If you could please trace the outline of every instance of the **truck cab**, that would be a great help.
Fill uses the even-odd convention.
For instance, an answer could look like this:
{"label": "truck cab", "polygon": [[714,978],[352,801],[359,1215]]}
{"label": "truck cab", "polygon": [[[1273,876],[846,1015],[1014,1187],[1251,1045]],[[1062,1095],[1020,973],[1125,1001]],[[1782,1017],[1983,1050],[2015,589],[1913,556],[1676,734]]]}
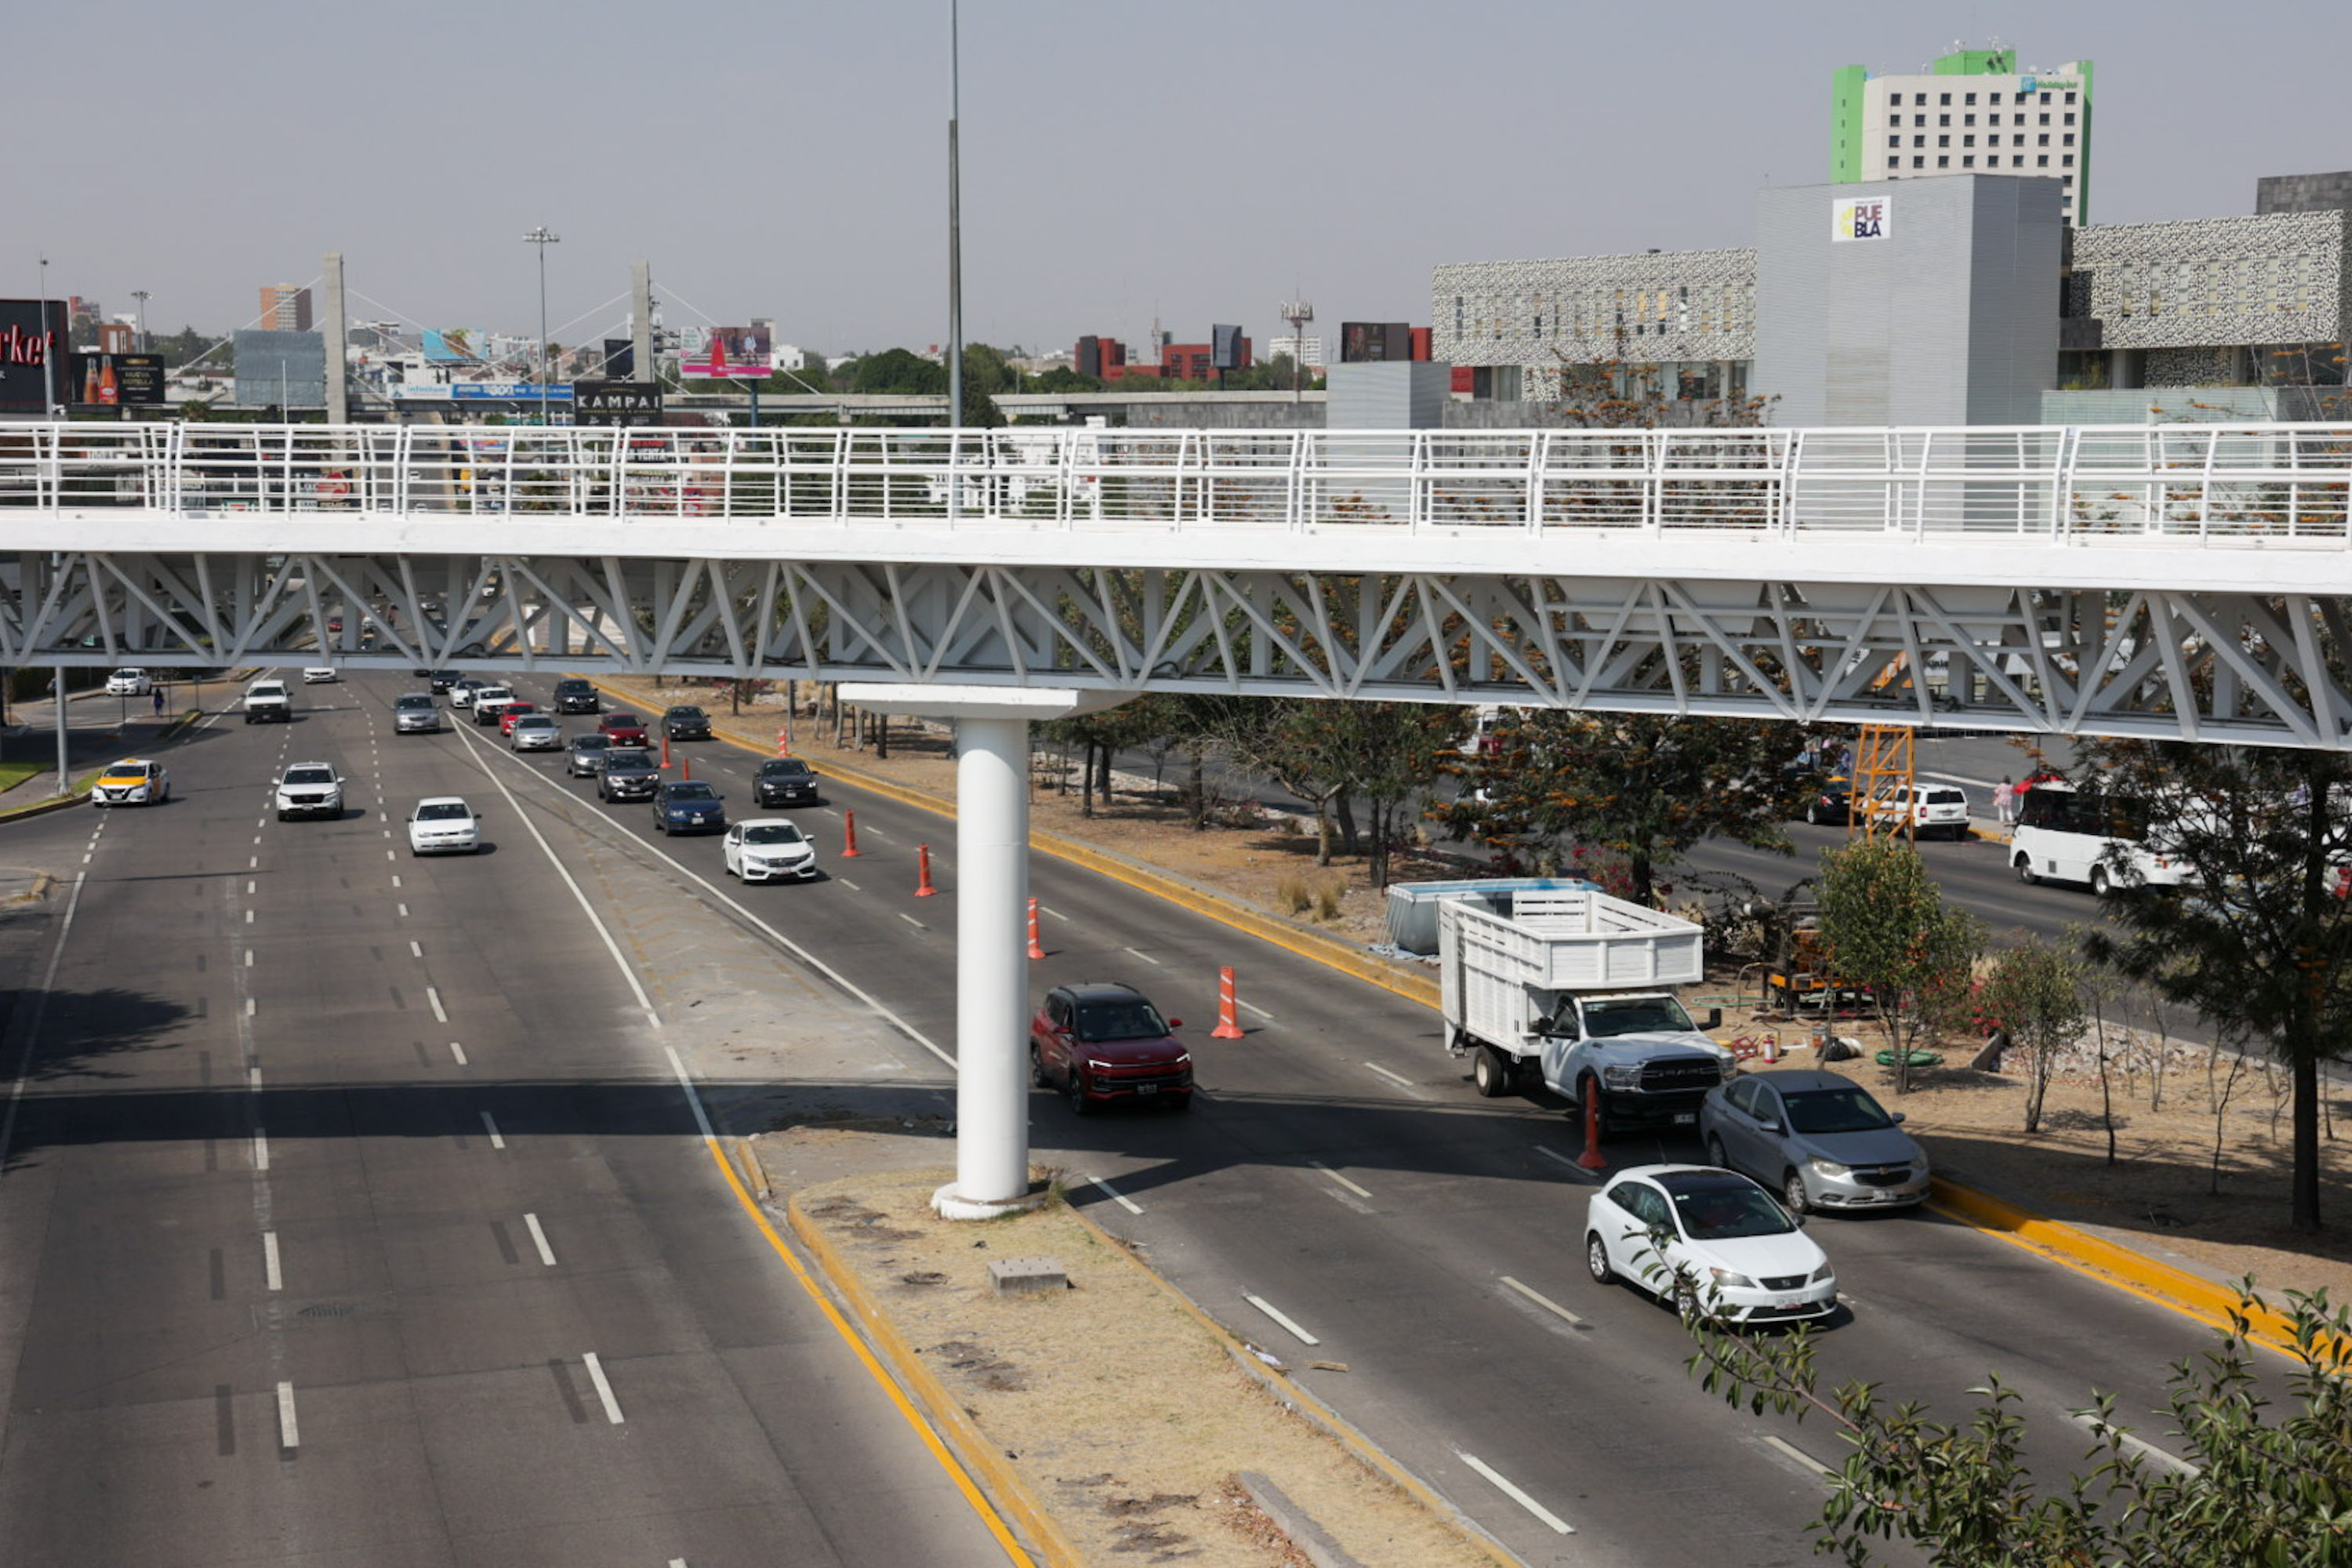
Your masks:
{"label": "truck cab", "polygon": [[[1674,994],[1660,993],[1601,994],[1562,994],[1547,1017],[1537,1020],[1539,1073],[1545,1086],[1580,1108],[1588,1092],[1598,1095],[1603,1129],[1695,1125],[1699,1103],[1734,1068],[1732,1053],[1709,1039]],[[1705,1027],[1719,1026],[1720,1009],[1714,1009]]]}

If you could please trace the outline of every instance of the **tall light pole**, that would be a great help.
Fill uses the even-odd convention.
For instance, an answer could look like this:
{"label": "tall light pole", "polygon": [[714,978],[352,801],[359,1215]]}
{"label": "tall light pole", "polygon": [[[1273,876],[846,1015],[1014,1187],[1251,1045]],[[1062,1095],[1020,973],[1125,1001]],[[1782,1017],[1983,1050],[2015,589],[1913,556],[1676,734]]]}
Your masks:
{"label": "tall light pole", "polygon": [[152,297],[150,291],[143,289],[133,289],[131,296],[138,302],[138,313],[137,327],[139,352],[144,354],[148,350],[148,341],[144,317],[146,301]]}
{"label": "tall light pole", "polygon": [[1303,326],[1315,319],[1313,306],[1302,299],[1282,302],[1277,313],[1290,324],[1293,335],[1292,351],[1295,407],[1303,405],[1304,340]]}
{"label": "tall light pole", "polygon": [[522,238],[537,247],[539,261],[540,323],[539,404],[542,428],[549,425],[548,395],[549,353],[546,304],[545,256],[547,245],[560,242],[561,237],[541,225],[526,234]]}
{"label": "tall light pole", "polygon": [[960,109],[960,58],[958,0],[950,0],[950,119],[949,124],[949,295],[950,332],[949,388],[950,471],[949,476],[949,515],[951,521],[960,515],[960,439],[962,422],[962,351],[961,314],[960,157],[959,132]]}
{"label": "tall light pole", "polygon": [[58,405],[56,393],[54,363],[58,345],[49,335],[48,326],[50,318],[47,274],[49,264],[45,253],[39,256],[40,281],[40,332],[44,339],[42,359],[44,369],[45,404],[44,417],[53,419],[58,416]]}

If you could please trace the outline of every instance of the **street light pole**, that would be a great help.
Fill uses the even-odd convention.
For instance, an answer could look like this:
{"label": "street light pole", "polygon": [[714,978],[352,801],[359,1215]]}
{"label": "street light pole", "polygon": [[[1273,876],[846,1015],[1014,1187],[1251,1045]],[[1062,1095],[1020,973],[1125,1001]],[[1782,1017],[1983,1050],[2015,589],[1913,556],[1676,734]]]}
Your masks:
{"label": "street light pole", "polygon": [[521,237],[537,247],[539,259],[540,323],[539,400],[541,426],[545,427],[549,425],[548,395],[549,353],[546,301],[545,269],[546,246],[560,241],[561,237],[541,225]]}
{"label": "street light pole", "polygon": [[950,316],[949,410],[950,447],[948,510],[950,521],[961,514],[960,463],[962,418],[962,352],[961,295],[960,165],[960,58],[958,0],[950,0],[950,118],[949,127],[949,312]]}
{"label": "street light pole", "polygon": [[138,315],[137,327],[139,352],[144,353],[148,352],[148,341],[144,317],[146,301],[152,297],[150,291],[143,289],[131,290],[131,296],[138,303]]}
{"label": "street light pole", "polygon": [[1312,305],[1305,300],[1291,300],[1281,303],[1278,314],[1291,325],[1293,334],[1292,352],[1295,407],[1303,405],[1304,342],[1303,326],[1315,319]]}
{"label": "street light pole", "polygon": [[58,346],[49,334],[48,290],[47,286],[47,258],[44,253],[39,258],[40,279],[40,332],[42,337],[45,397],[44,418],[54,419],[59,416],[56,392],[54,362]]}

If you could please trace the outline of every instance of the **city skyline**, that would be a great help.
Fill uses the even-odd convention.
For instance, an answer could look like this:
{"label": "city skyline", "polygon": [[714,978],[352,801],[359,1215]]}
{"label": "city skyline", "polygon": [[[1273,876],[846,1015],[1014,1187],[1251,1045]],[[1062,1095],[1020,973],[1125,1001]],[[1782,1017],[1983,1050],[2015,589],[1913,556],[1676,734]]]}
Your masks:
{"label": "city skyline", "polygon": [[[2059,12],[2011,0],[1893,8],[1832,0],[1791,15],[1696,0],[1662,38],[1654,19],[1507,0],[1433,8],[1388,0],[1299,0],[1277,7],[1205,0],[1171,14],[1065,0],[966,1],[961,12],[965,337],[1050,353],[1091,331],[1139,343],[1154,320],[1185,342],[1232,321],[1263,342],[1286,331],[1277,304],[1300,294],[1327,320],[1427,321],[1431,268],[1472,258],[1560,256],[1751,244],[1760,190],[1825,183],[1829,81],[1840,65],[1906,72],[1955,45],[2014,47],[2028,66],[2088,57],[2100,62],[2100,224],[2250,212],[2255,177],[2346,165],[2325,96],[2264,87],[2282,38],[2323,59],[2352,42],[2352,10],[2312,0],[2273,7],[2262,32],[2218,32],[2185,4],[2089,0]],[[74,126],[74,161],[15,159],[0,180],[16,220],[0,296],[36,294],[45,255],[50,296],[91,295],[117,312],[142,288],[152,332],[247,325],[259,286],[312,281],[324,251],[345,254],[355,318],[515,331],[537,320],[537,262],[520,236],[542,223],[565,236],[545,259],[552,336],[583,342],[625,319],[629,263],[647,259],[669,325],[775,319],[779,339],[835,354],[946,341],[947,0],[844,9],[721,0],[689,9],[678,37],[648,39],[642,13],[593,0],[468,8],[436,0],[386,16],[245,0],[205,12],[102,1],[18,20],[16,57],[58,62],[18,89],[43,124]],[[2260,114],[2199,113],[2194,102],[2258,91]],[[89,74],[104,77],[106,113],[89,113]]]}

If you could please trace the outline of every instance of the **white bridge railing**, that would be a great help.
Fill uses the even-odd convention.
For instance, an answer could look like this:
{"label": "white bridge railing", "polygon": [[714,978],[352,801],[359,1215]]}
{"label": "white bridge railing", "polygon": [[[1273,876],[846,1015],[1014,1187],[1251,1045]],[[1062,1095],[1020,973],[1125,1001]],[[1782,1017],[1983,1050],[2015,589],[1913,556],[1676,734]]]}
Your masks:
{"label": "white bridge railing", "polygon": [[1822,532],[1991,542],[2089,537],[2346,545],[2352,426],[2286,425],[1785,429],[1445,431],[1180,431],[1055,427],[965,431],[795,427],[760,430],[75,423],[0,426],[0,517],[10,508],[99,518],[114,507],[189,515],[332,511],[740,521],[772,526],[853,522],[923,528],[1320,532],[1361,528],[1440,532],[1464,530]]}

